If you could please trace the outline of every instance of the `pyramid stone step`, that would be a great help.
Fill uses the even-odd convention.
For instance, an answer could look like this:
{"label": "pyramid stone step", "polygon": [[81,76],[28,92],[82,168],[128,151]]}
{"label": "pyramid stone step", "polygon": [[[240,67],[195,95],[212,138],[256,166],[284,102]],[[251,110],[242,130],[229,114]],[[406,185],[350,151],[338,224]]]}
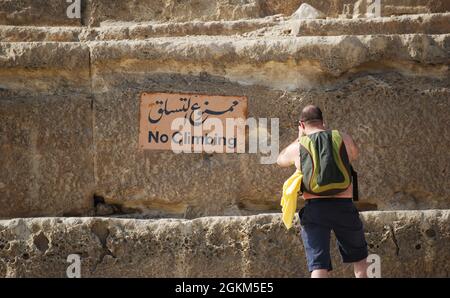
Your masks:
{"label": "pyramid stone step", "polygon": [[[77,254],[80,258],[81,277],[273,277],[308,277],[305,254],[299,235],[298,217],[292,230],[285,230],[279,214],[261,214],[256,216],[206,217],[193,220],[179,220],[175,219],[149,220],[103,218],[34,218],[0,221],[0,277],[66,277],[66,270],[71,263],[67,262],[68,255]],[[370,254],[376,254],[380,257],[381,277],[447,277],[450,269],[448,244],[450,240],[450,210],[362,212],[361,217],[365,226],[367,240]],[[352,266],[343,265],[333,237],[332,246],[333,277],[353,277]]]}
{"label": "pyramid stone step", "polygon": [[[18,1],[0,0],[0,25],[65,26],[80,26],[84,25],[97,26],[104,22],[112,21],[121,22],[175,22],[198,21],[219,21],[249,19],[264,17],[279,14],[289,16],[295,12],[302,3],[307,3],[322,12],[325,16],[335,18],[341,15],[350,13],[352,17],[356,6],[366,8],[365,4],[360,5],[364,0],[355,1],[343,0],[328,1],[318,0],[286,0],[281,2],[277,0],[235,0],[231,1],[217,0],[184,1],[170,0],[125,0],[121,1],[99,0],[89,0],[81,1],[80,18],[69,18],[67,14],[68,7],[73,4],[58,0],[26,0]],[[450,12],[450,2],[446,1],[414,0],[382,0],[380,12],[381,16],[426,13]]]}
{"label": "pyramid stone step", "polygon": [[[356,165],[360,173],[361,201],[382,210],[449,208],[448,187],[439,181],[448,181],[448,139],[434,137],[442,133],[442,123],[447,123],[450,88],[448,77],[450,35],[391,35],[257,38],[215,37],[167,37],[136,41],[42,42],[0,43],[0,82],[1,147],[0,162],[5,170],[0,172],[0,217],[37,216],[88,215],[94,213],[94,195],[104,198],[105,204],[121,207],[120,212],[160,212],[163,216],[192,217],[279,210],[279,198],[282,182],[289,176],[291,169],[280,170],[276,165],[260,165],[260,154],[214,154],[207,158],[200,154],[177,155],[170,151],[148,153],[136,150],[138,139],[139,99],[142,92],[170,91],[179,93],[222,94],[248,97],[250,117],[280,118],[281,147],[297,133],[292,123],[305,103],[316,103],[323,106],[330,126],[338,127],[354,136],[361,149],[361,158]],[[416,122],[427,122],[426,127],[416,126]]]}
{"label": "pyramid stone step", "polygon": [[46,27],[24,26],[0,26],[0,41],[9,42],[54,41],[64,42],[114,40],[141,40],[159,37],[170,37],[203,35],[214,36],[259,37],[308,36],[366,35],[381,34],[445,34],[450,32],[450,13],[409,15],[393,17],[366,19],[334,19],[312,20],[293,20],[280,16],[257,19],[232,21],[224,21],[169,23],[158,24],[148,23],[109,23],[101,27]]}
{"label": "pyramid stone step", "polygon": [[429,14],[407,15],[390,17],[355,19],[347,19],[305,20],[291,21],[292,25],[292,34],[295,36],[322,36],[345,35],[359,35],[382,34],[409,34],[413,33],[434,34],[444,34],[450,32],[450,13],[440,13],[438,14]]}

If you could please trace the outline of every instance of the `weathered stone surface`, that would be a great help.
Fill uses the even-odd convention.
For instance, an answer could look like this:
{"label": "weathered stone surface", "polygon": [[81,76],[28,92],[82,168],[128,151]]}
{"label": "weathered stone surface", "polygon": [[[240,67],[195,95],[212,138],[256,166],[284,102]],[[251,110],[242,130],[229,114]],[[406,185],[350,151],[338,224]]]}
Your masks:
{"label": "weathered stone surface", "polygon": [[[409,34],[413,33],[436,34],[445,34],[450,32],[450,13],[443,13],[441,14],[429,14],[409,15],[390,17],[363,19],[337,19],[315,20],[304,20],[292,21],[292,34],[296,36],[351,35],[382,34]],[[280,24],[279,27],[287,27],[286,25]]]}
{"label": "weathered stone surface", "polygon": [[148,38],[193,35],[201,35],[224,36],[237,35],[248,37],[306,36],[366,35],[371,34],[411,34],[415,33],[432,34],[445,34],[450,32],[450,13],[440,13],[436,14],[424,14],[365,19],[290,20],[286,17],[278,16],[257,19],[230,21],[217,21],[201,22],[197,21],[177,23],[172,22],[159,24],[149,23],[113,23],[100,27],[46,27],[24,26],[0,26],[0,41],[7,42],[26,42],[37,41],[78,42],[114,40],[143,40]]}
{"label": "weathered stone surface", "polygon": [[[313,102],[323,107],[330,127],[339,128],[352,134],[361,148],[361,158],[356,165],[360,173],[362,202],[383,210],[396,209],[448,208],[448,174],[444,167],[449,161],[445,151],[449,143],[448,137],[435,138],[442,130],[442,123],[446,123],[449,91],[448,70],[448,54],[445,36],[418,36],[403,36],[355,37],[346,43],[356,48],[350,50],[343,45],[346,39],[314,39],[244,40],[231,43],[216,39],[194,41],[158,39],[154,41],[128,43],[124,42],[91,43],[93,67],[93,87],[100,92],[95,95],[96,177],[97,193],[110,203],[152,212],[159,210],[169,214],[188,217],[223,214],[245,214],[249,211],[279,209],[278,202],[282,183],[292,170],[280,170],[274,165],[260,165],[259,155],[246,154],[234,155],[208,155],[194,154],[176,155],[170,152],[137,152],[138,135],[139,93],[144,92],[157,92],[164,91],[211,94],[229,94],[249,97],[249,117],[275,117],[280,119],[282,147],[295,138],[296,128],[293,124],[303,106]],[[314,59],[319,51],[320,66],[311,62],[302,64],[302,59]],[[428,123],[422,128],[411,124],[415,121]],[[276,85],[282,71],[284,79],[281,86]],[[295,86],[291,92],[273,90],[286,88]],[[323,72],[334,72],[338,77],[334,79]],[[428,65],[428,61],[437,61],[441,66]],[[282,61],[291,57],[300,62]],[[310,71],[303,77],[297,77],[303,71]],[[312,74],[311,65],[315,65],[316,74]],[[406,61],[421,59],[422,63]],[[309,90],[294,90],[301,86]],[[289,69],[296,69],[290,77]],[[431,176],[423,175],[431,172],[436,174]],[[425,47],[423,42],[434,45]],[[220,204],[214,203],[219,198]]]}
{"label": "weathered stone surface", "polygon": [[0,44],[0,52],[1,56],[0,65],[3,71],[6,68],[21,67],[29,69],[48,68],[61,68],[63,69],[88,68],[89,64],[89,52],[86,45],[78,43],[68,43],[48,42],[42,43],[22,42],[18,43],[14,42],[5,42]]}
{"label": "weathered stone surface", "polygon": [[0,218],[6,218],[26,216],[63,215],[86,215],[93,207],[93,169],[92,98],[89,94],[90,90],[89,71],[89,51],[87,47],[79,44],[65,43],[1,43],[0,48],[0,163],[2,167],[0,174]]}
{"label": "weathered stone surface", "polygon": [[[192,154],[176,155],[171,152],[137,151],[139,94],[144,91],[239,95],[249,97],[249,117],[280,118],[281,146],[295,137],[294,121],[305,103],[316,102],[324,108],[329,126],[345,130],[354,136],[361,148],[361,159],[356,165],[360,172],[362,204],[383,209],[448,208],[448,173],[444,167],[449,161],[445,150],[450,142],[446,136],[437,139],[446,123],[449,91],[448,71],[449,49],[448,34],[438,35],[393,35],[283,38],[203,37],[156,38],[143,41],[2,43],[0,47],[0,73],[2,93],[2,127],[2,156],[8,165],[1,182],[1,191],[8,195],[1,197],[11,206],[0,216],[5,217],[38,215],[87,214],[93,210],[92,199],[94,193],[123,213],[143,212],[149,216],[181,216],[190,218],[203,215],[245,214],[268,210],[279,210],[279,197],[282,183],[292,170],[280,170],[274,165],[261,165],[259,154]],[[38,183],[30,167],[42,156],[59,158],[41,163],[42,179]],[[55,181],[49,179],[54,163],[66,164],[65,170],[74,176],[55,175]],[[24,138],[23,144],[46,144],[30,153],[27,147],[16,149],[13,145],[16,138]],[[63,144],[70,154],[57,151],[42,140],[48,135],[52,144]],[[28,198],[31,185],[41,191],[33,197],[46,202],[41,205],[56,208],[37,207],[40,202]],[[74,206],[52,204],[59,195],[70,200]],[[13,160],[20,157],[28,167],[14,167]],[[26,131],[20,132],[16,127],[24,118]],[[70,117],[64,120],[64,109],[73,109]],[[38,117],[39,113],[50,113],[43,121]],[[412,125],[413,121],[428,124],[424,126]],[[24,205],[9,204],[23,199]],[[26,118],[27,112],[34,116]]]}
{"label": "weathered stone surface", "polygon": [[24,26],[0,26],[0,42],[26,42],[39,41],[62,42],[72,42],[79,41],[79,36],[82,31],[82,27],[46,27]]}
{"label": "weathered stone surface", "polygon": [[[288,231],[284,228],[279,215],[262,214],[257,216],[243,217],[208,217],[191,220],[166,219],[162,220],[147,220],[100,218],[41,218],[0,221],[0,274],[9,277],[65,277],[67,265],[67,255],[76,253],[81,256],[81,277],[308,277],[302,242],[299,237],[299,228],[297,218],[294,228]],[[381,259],[381,276],[386,277],[449,277],[450,214],[449,210],[429,210],[431,211],[361,212],[370,253],[378,254]],[[334,269],[332,276],[352,277],[352,267],[342,264],[334,240],[332,250]]]}
{"label": "weathered stone surface", "polygon": [[[107,0],[91,0],[89,8],[89,24],[98,25],[106,21],[139,21],[174,22],[199,20],[206,21],[231,20],[255,18],[278,14],[291,15],[298,9],[301,4],[306,3],[316,8],[329,17],[336,17],[343,12],[344,4],[354,4],[354,0],[335,0],[331,1],[313,0],[304,1],[300,0],[267,0],[263,1],[253,0],[205,0],[197,1],[153,0],[123,1],[115,2]],[[443,12],[450,11],[450,4],[446,1],[420,0],[383,0],[381,14],[385,16],[404,14]]]}
{"label": "weathered stone surface", "polygon": [[116,21],[155,21],[159,22],[176,21],[187,21],[200,20],[204,21],[221,20],[232,20],[263,17],[265,16],[261,1],[253,0],[234,0],[194,1],[156,0],[148,1],[144,0],[130,1],[122,1],[92,0],[91,13],[89,25],[98,25],[105,21],[111,20]]}
{"label": "weathered stone surface", "polygon": [[[98,68],[105,64],[106,72],[112,68],[110,64],[114,63],[124,71],[128,68],[145,69],[141,62],[157,64],[157,69],[152,72],[161,72],[187,74],[197,71],[204,71],[244,84],[264,85],[283,90],[294,90],[298,88],[307,88],[333,79],[351,70],[372,63],[377,63],[381,66],[389,61],[397,63],[412,63],[419,67],[431,64],[447,64],[449,60],[450,34],[434,35],[412,35],[384,35],[283,38],[241,38],[221,37],[157,38],[145,41],[94,42],[90,43],[94,68]],[[263,66],[265,72],[260,71]]]}
{"label": "weathered stone surface", "polygon": [[0,218],[6,218],[26,216],[61,215],[84,215],[92,208],[93,182],[92,121],[91,99],[75,95],[62,96],[0,97],[0,163],[2,167],[0,175]]}
{"label": "weathered stone surface", "polygon": [[118,24],[112,23],[99,27],[92,27],[86,30],[87,32],[79,39],[84,40],[114,40],[129,39],[138,40],[147,39],[152,37],[175,36],[198,35],[219,35],[224,36],[241,34],[263,28],[267,28],[275,25],[287,19],[280,16],[272,16],[270,17],[246,20],[226,21],[209,21],[203,22],[199,21],[181,22],[171,22],[158,24],[148,23],[132,23]]}
{"label": "weathered stone surface", "polygon": [[321,12],[310,5],[306,3],[304,3],[300,5],[300,7],[290,16],[294,19],[321,19],[325,18],[325,15]]}
{"label": "weathered stone surface", "polygon": [[86,45],[78,43],[63,43],[53,42],[35,43],[31,42],[9,43],[5,42],[0,44],[0,85],[3,96],[23,95],[32,96],[37,92],[44,94],[66,94],[71,92],[86,93],[90,93],[89,58],[89,49]]}
{"label": "weathered stone surface", "polygon": [[[429,13],[434,12],[436,8],[443,4],[436,1],[422,1],[396,0],[392,1],[387,1],[379,1],[380,5],[380,12],[381,16],[400,15],[406,14]],[[379,17],[375,12],[375,8],[370,9],[370,6],[374,4],[374,1],[363,0],[359,0],[352,3],[351,1],[348,5],[353,9],[352,18],[364,18]],[[448,12],[448,5],[447,10]]]}
{"label": "weathered stone surface", "polygon": [[[172,22],[233,20],[257,18],[273,15],[282,14],[289,16],[295,12],[301,4],[307,3],[324,13],[328,17],[336,17],[342,14],[346,4],[351,10],[349,14],[353,13],[354,0],[335,0],[331,1],[315,0],[287,0],[283,1],[275,0],[191,0],[187,1],[167,0],[127,0],[121,1],[99,0],[90,0],[82,1],[81,19],[71,19],[67,17],[66,10],[70,4],[60,0],[30,0],[16,1],[0,0],[0,24],[7,25],[74,26],[88,25],[97,26],[104,22]],[[409,14],[443,12],[450,11],[450,2],[446,1],[424,0],[382,0],[381,16]]]}
{"label": "weathered stone surface", "polygon": [[69,19],[66,13],[67,8],[70,4],[65,1],[57,0],[24,0],[20,1],[0,0],[0,25],[59,25],[80,26],[81,22],[80,19]]}
{"label": "weathered stone surface", "polygon": [[[425,0],[381,0],[381,16],[385,16],[409,14],[431,13],[438,12],[445,12],[450,11],[450,3],[445,1]],[[364,10],[360,11],[360,13],[366,13],[366,0],[355,1],[351,0],[336,0],[330,1],[311,0],[307,1],[302,1],[310,4],[330,17],[337,17],[345,11],[345,6],[349,6],[350,10],[350,14],[353,14],[355,8],[356,2],[365,2],[363,5]]]}
{"label": "weathered stone surface", "polygon": [[[260,165],[259,155],[246,154],[234,155],[202,155],[198,154],[176,155],[170,152],[136,152],[138,129],[133,123],[138,114],[138,101],[140,90],[157,91],[172,87],[173,91],[208,93],[211,88],[218,88],[217,93],[244,95],[249,98],[249,117],[279,117],[281,126],[280,133],[283,146],[296,137],[293,123],[302,107],[308,103],[315,103],[323,106],[329,127],[337,127],[352,134],[360,146],[361,156],[356,166],[360,174],[361,202],[376,204],[381,210],[395,209],[448,208],[448,174],[444,168],[449,161],[445,150],[449,143],[445,136],[438,140],[434,137],[439,134],[445,121],[448,108],[449,84],[438,80],[407,78],[395,74],[364,76],[333,90],[314,89],[310,91],[285,93],[260,87],[245,87],[209,78],[203,80],[193,76],[163,75],[147,75],[142,77],[125,74],[117,79],[127,86],[126,91],[119,86],[102,95],[96,95],[96,138],[97,192],[112,203],[139,206],[146,211],[145,204],[152,209],[160,209],[190,217],[228,212],[235,214],[249,210],[277,209],[282,182],[289,176],[292,169],[280,170],[274,165]],[[428,123],[427,127],[412,126],[411,121],[424,121]],[[172,204],[182,204],[179,210],[171,210]],[[432,176],[422,175],[431,172],[436,174]]]}
{"label": "weathered stone surface", "polygon": [[[344,4],[354,4],[354,0],[335,0],[331,1],[313,0],[304,1],[300,0],[266,0],[262,1],[252,0],[220,0],[182,1],[168,0],[163,4],[161,0],[144,1],[146,0],[113,2],[106,0],[91,0],[90,24],[98,24],[106,20],[123,21],[157,21],[161,22],[174,21],[209,20],[231,20],[251,18],[280,14],[288,16],[292,14],[303,4],[308,4],[321,11],[328,17],[336,17],[343,12]],[[409,14],[443,12],[450,11],[450,4],[445,1],[423,0],[383,0],[381,10],[382,16]]]}

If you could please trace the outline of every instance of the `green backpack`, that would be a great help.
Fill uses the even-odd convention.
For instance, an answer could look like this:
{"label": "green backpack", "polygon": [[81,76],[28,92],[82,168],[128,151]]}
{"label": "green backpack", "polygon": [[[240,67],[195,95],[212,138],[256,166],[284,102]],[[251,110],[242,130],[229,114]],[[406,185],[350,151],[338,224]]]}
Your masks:
{"label": "green backpack", "polygon": [[306,136],[302,136],[299,141],[300,145],[300,153],[301,171],[303,175],[303,180],[301,190],[313,194],[326,196],[330,195],[334,195],[346,190],[351,185],[352,179],[351,167],[344,142],[340,133],[336,130],[327,130],[311,134]]}

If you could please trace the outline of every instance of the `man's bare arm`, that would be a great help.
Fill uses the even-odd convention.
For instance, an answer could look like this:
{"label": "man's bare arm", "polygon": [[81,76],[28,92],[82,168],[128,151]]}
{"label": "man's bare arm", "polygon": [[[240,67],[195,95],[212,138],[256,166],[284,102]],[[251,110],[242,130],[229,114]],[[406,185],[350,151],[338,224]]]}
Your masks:
{"label": "man's bare arm", "polygon": [[277,164],[282,167],[288,167],[294,165],[298,154],[298,148],[299,144],[298,143],[298,138],[284,149],[282,151],[279,155],[277,159]]}

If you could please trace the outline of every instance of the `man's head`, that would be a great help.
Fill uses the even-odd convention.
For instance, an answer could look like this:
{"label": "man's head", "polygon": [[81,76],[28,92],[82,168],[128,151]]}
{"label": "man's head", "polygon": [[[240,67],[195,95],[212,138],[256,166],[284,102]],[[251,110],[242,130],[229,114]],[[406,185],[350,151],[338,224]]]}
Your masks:
{"label": "man's head", "polygon": [[304,128],[311,128],[315,127],[319,128],[323,128],[323,119],[322,112],[319,107],[318,107],[314,105],[307,105],[302,111],[300,116],[299,127],[300,128],[304,130],[306,129]]}

